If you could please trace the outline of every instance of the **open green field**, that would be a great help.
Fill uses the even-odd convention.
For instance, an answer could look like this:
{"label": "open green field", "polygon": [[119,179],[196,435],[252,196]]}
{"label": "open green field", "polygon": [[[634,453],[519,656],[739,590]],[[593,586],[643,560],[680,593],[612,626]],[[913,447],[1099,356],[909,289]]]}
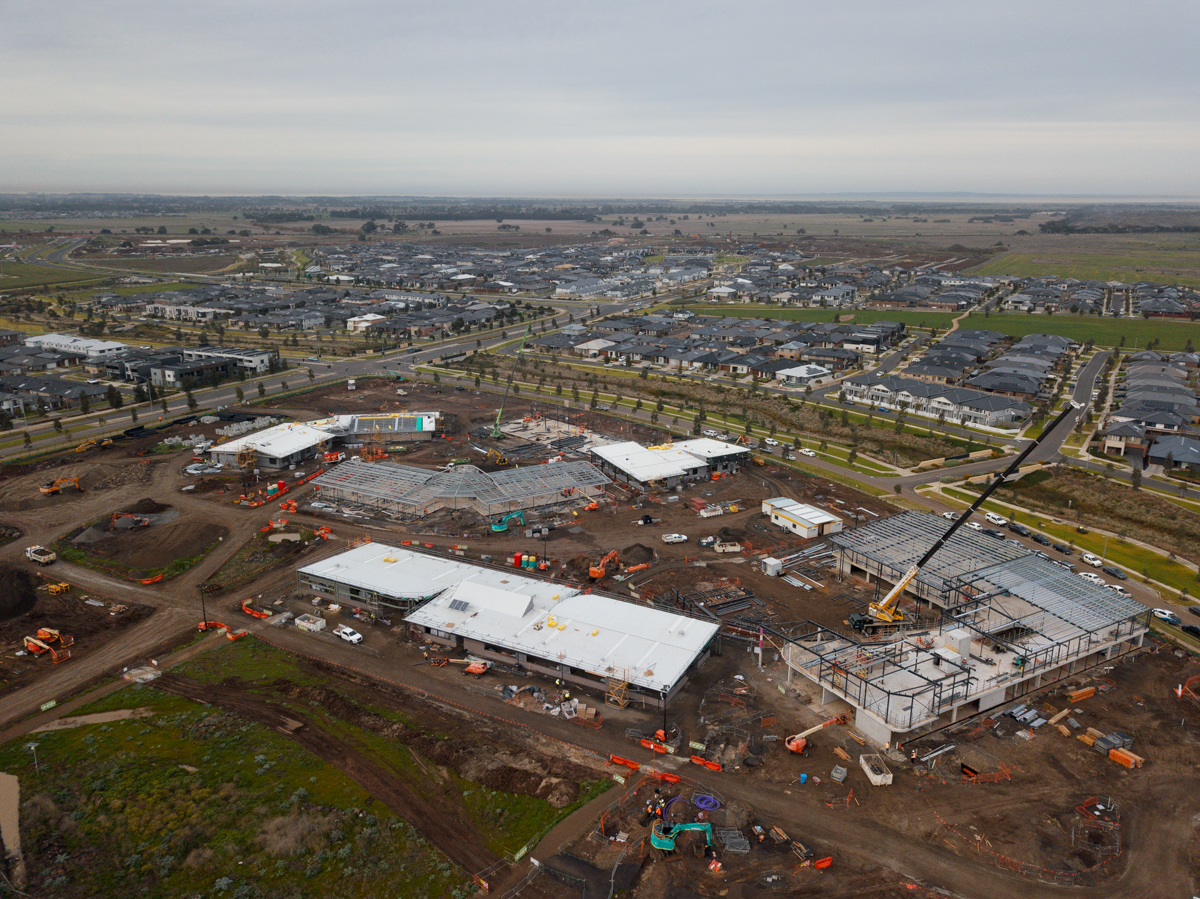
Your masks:
{"label": "open green field", "polygon": [[0,292],[35,287],[55,285],[77,285],[83,283],[98,283],[112,276],[101,272],[89,273],[63,268],[52,268],[3,260],[0,264]]}
{"label": "open green field", "polygon": [[1053,276],[1078,278],[1084,280],[1155,281],[1165,283],[1200,285],[1200,237],[1193,234],[1160,234],[1141,237],[1130,235],[1036,235],[1023,242],[1014,242],[1012,250],[987,261],[972,271],[980,274],[1028,277]]}
{"label": "open green field", "polygon": [[1051,316],[1007,313],[986,315],[974,313],[960,325],[966,328],[992,329],[1016,337],[1034,333],[1059,334],[1081,342],[1092,340],[1099,346],[1115,347],[1120,345],[1121,337],[1125,339],[1124,347],[1130,350],[1144,349],[1148,343],[1156,339],[1160,341],[1156,348],[1165,351],[1183,350],[1190,339],[1194,345],[1200,346],[1200,322],[1165,319],[1120,318],[1058,314]]}
{"label": "open green field", "polygon": [[949,327],[956,313],[938,311],[906,310],[847,310],[796,308],[757,304],[733,305],[703,304],[687,304],[685,308],[699,315],[707,315],[742,318],[760,318],[770,320],[828,322],[844,320],[855,324],[864,325],[883,320],[900,322],[910,327],[920,327],[944,329]]}

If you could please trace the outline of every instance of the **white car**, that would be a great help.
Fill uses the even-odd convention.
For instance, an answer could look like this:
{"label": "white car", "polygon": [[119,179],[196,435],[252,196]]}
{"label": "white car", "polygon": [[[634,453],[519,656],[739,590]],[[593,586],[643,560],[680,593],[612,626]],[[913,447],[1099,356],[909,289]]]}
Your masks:
{"label": "white car", "polygon": [[1152,609],[1153,617],[1171,624],[1178,624],[1182,621],[1177,615],[1169,610],[1160,608]]}
{"label": "white car", "polygon": [[802,448],[797,451],[801,454],[808,457],[816,457],[817,453],[810,449],[806,448]]}
{"label": "white car", "polygon": [[1007,520],[998,514],[991,512],[985,513],[985,519],[990,523],[999,526],[1004,526],[1007,524]]}
{"label": "white car", "polygon": [[966,526],[976,531],[982,531],[982,525],[975,521],[966,521]]}
{"label": "white car", "polygon": [[953,512],[945,512],[941,514],[943,518],[949,521],[956,521],[960,514]]}
{"label": "white car", "polygon": [[1080,558],[1086,563],[1094,567],[1101,567],[1103,563],[1101,559],[1093,554],[1089,553],[1083,553]]}
{"label": "white car", "polygon": [[1118,584],[1104,584],[1107,588],[1127,598],[1131,598],[1132,594],[1124,587]]}
{"label": "white car", "polygon": [[1105,581],[1098,575],[1092,572],[1084,571],[1086,572],[1079,572],[1078,576],[1094,584],[1101,586],[1105,586]]}
{"label": "white car", "polygon": [[672,544],[685,543],[688,541],[688,537],[684,534],[673,533],[662,535],[662,541],[665,543]]}
{"label": "white car", "polygon": [[333,634],[350,643],[355,644],[361,643],[363,639],[362,635],[355,630],[345,625],[339,625],[334,629]]}
{"label": "white car", "polygon": [[779,445],[779,442],[777,440],[768,437],[763,440],[765,445],[774,447]]}
{"label": "white car", "polygon": [[704,437],[713,438],[718,437],[719,432],[709,429],[711,430],[705,430],[702,432]]}

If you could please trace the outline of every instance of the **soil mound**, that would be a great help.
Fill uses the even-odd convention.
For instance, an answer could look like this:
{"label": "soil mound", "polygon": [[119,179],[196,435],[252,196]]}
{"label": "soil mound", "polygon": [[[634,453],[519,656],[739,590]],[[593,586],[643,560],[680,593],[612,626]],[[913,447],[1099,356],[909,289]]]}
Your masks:
{"label": "soil mound", "polygon": [[747,536],[745,530],[737,528],[722,527],[717,532],[717,536],[724,542],[740,542],[746,539]]}
{"label": "soil mound", "polygon": [[152,514],[164,512],[171,510],[172,506],[160,503],[148,498],[142,498],[134,504],[119,511],[140,514]]}
{"label": "soil mound", "polygon": [[37,598],[34,581],[28,571],[17,566],[0,566],[0,620],[8,620],[27,613],[34,607]]}
{"label": "soil mound", "polygon": [[642,564],[653,560],[655,551],[651,548],[639,543],[635,543],[621,550],[619,554],[620,561],[624,565],[633,565]]}
{"label": "soil mound", "polygon": [[566,565],[567,570],[575,577],[582,577],[587,576],[592,562],[589,556],[581,554],[576,556],[568,561]]}

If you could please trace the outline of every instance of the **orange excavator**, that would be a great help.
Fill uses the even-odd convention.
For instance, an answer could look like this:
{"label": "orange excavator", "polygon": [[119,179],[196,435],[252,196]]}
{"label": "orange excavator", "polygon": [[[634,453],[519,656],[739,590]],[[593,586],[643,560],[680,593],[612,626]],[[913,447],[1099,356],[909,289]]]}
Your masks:
{"label": "orange excavator", "polygon": [[150,523],[149,519],[124,512],[115,512],[110,522],[110,528],[115,528],[119,519],[131,519],[131,527],[136,528],[141,528],[148,527]]}
{"label": "orange excavator", "polygon": [[590,566],[589,571],[589,576],[593,579],[601,579],[605,577],[607,573],[606,569],[609,562],[619,563],[618,554],[618,550],[613,550],[604,556],[597,564]]}
{"label": "orange excavator", "polygon": [[787,737],[785,741],[786,748],[795,753],[803,753],[808,747],[808,737],[829,726],[845,724],[847,720],[846,715],[840,715],[823,722],[798,734]]}
{"label": "orange excavator", "polygon": [[73,485],[77,491],[82,492],[78,477],[63,477],[38,487],[41,493],[47,495],[51,495],[58,494],[64,485]]}

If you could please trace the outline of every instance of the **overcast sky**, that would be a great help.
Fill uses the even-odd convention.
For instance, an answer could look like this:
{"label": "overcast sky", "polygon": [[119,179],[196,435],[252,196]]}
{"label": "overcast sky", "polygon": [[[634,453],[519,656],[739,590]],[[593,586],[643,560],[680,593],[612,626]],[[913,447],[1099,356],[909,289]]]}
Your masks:
{"label": "overcast sky", "polygon": [[295,0],[73,2],[0,0],[0,191],[74,190],[200,193],[589,196],[805,195],[817,193],[915,191],[1050,194],[1200,196],[1200,91],[1195,42],[1200,30],[1200,4],[1194,0],[978,2],[665,2],[472,0],[311,3]]}

